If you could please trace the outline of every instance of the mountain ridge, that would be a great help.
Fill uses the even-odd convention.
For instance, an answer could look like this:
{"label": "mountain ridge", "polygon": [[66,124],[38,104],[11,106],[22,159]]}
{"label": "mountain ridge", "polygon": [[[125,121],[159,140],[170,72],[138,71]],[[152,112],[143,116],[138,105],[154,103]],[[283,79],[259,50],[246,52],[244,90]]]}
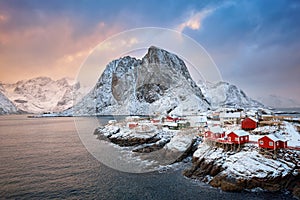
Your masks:
{"label": "mountain ridge", "polygon": [[103,73],[92,90],[86,93],[79,83],[65,78],[54,80],[48,77],[37,77],[32,79],[19,81],[13,84],[0,83],[0,91],[15,104],[18,109],[31,113],[43,113],[54,112],[60,115],[100,115],[140,114],[171,113],[180,115],[184,113],[195,113],[209,109],[215,109],[219,107],[249,108],[254,107],[264,107],[264,105],[250,98],[240,89],[236,86],[225,82],[196,84],[193,80],[184,62],[178,56],[167,51],[151,45],[148,51],[142,59],[138,59],[128,56],[116,59],[107,64]]}

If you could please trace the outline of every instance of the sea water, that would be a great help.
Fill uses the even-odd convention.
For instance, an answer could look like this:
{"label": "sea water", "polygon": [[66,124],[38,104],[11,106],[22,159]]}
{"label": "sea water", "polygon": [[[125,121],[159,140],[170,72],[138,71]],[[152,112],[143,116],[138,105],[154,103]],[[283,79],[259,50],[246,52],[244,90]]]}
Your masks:
{"label": "sea water", "polygon": [[92,156],[82,144],[76,130],[73,118],[28,118],[24,115],[12,115],[8,116],[0,116],[0,199],[160,199],[241,199],[245,200],[250,199],[292,199],[290,194],[264,192],[249,192],[233,193],[223,192],[206,184],[186,178],[182,174],[182,169],[175,168],[161,172],[140,173],[138,174],[121,172],[110,168],[101,163]]}

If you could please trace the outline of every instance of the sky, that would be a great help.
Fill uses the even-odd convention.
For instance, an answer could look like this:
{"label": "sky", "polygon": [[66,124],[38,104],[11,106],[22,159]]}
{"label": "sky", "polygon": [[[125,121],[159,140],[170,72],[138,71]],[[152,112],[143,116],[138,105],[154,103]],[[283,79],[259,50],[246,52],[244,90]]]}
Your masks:
{"label": "sky", "polygon": [[175,30],[190,37],[204,47],[218,67],[224,81],[232,83],[243,89],[249,96],[255,97],[273,94],[294,99],[300,102],[300,10],[300,0],[256,0],[216,1],[154,0],[128,0],[124,1],[100,0],[53,0],[49,1],[29,0],[0,0],[0,82],[10,83],[39,76],[46,76],[56,79],[64,77],[76,78],[81,65],[96,46],[111,36],[130,29],[146,27],[157,27]]}

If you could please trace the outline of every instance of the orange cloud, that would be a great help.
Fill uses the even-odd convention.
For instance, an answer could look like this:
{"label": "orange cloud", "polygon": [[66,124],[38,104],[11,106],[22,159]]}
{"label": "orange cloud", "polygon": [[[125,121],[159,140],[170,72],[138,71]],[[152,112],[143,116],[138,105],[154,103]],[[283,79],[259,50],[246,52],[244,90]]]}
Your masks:
{"label": "orange cloud", "polygon": [[204,10],[194,13],[191,14],[188,19],[184,20],[186,21],[182,23],[176,28],[179,32],[182,32],[185,28],[189,28],[193,30],[199,30],[201,28],[202,22],[206,17],[212,13],[215,9],[204,9]]}
{"label": "orange cloud", "polygon": [[[75,78],[78,70],[81,64],[96,45],[111,35],[119,31],[121,29],[116,25],[108,27],[104,22],[100,22],[93,28],[85,33],[84,30],[77,29],[72,21],[68,19],[54,18],[48,22],[45,26],[32,26],[27,28],[19,29],[15,27],[11,30],[0,27],[1,32],[0,37],[0,81],[7,82],[14,82],[18,80],[31,78],[38,76],[49,76],[55,79],[58,79],[66,76]],[[0,14],[0,22],[5,19]]]}
{"label": "orange cloud", "polygon": [[0,14],[0,23],[3,23],[7,21],[8,20],[8,16],[4,15],[5,14]]}

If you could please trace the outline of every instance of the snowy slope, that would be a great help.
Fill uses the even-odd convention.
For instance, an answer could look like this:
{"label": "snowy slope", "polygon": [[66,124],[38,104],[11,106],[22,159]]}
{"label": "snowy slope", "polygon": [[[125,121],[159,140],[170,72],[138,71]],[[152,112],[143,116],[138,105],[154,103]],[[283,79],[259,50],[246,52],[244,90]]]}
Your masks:
{"label": "snowy slope", "polygon": [[0,91],[0,115],[7,114],[12,114],[17,113],[17,109],[13,103]]}
{"label": "snowy slope", "polygon": [[75,115],[111,114],[153,114],[158,112],[163,113],[171,113],[181,114],[194,113],[200,110],[207,110],[209,105],[202,93],[200,88],[195,84],[190,75],[184,62],[175,55],[156,47],[150,47],[147,54],[140,60],[128,56],[113,61],[109,63],[92,91],[88,94],[77,104],[73,108],[61,113],[64,115],[72,115],[73,111]]}
{"label": "snowy slope", "polygon": [[215,84],[209,83],[205,85],[203,84],[200,86],[206,97],[211,104],[212,108],[224,107],[245,108],[262,108],[265,106],[259,102],[256,101],[247,96],[243,91],[236,86],[226,82],[219,82]]}
{"label": "snowy slope", "polygon": [[31,113],[55,112],[65,110],[73,105],[73,89],[78,89],[80,85],[72,83],[72,81],[65,78],[55,81],[48,77],[38,77],[29,80],[23,81],[25,80],[12,84],[1,84],[2,90],[5,95],[15,104],[18,109]]}

